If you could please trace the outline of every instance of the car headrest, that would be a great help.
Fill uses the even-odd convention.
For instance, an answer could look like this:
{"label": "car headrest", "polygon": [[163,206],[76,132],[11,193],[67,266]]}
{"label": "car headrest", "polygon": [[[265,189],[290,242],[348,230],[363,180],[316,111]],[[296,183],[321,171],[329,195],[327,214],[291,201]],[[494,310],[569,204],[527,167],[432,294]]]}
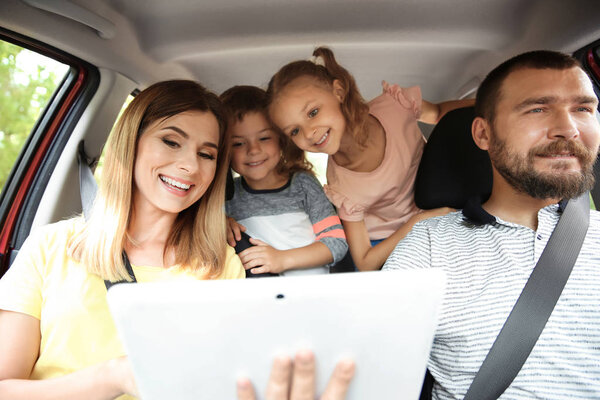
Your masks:
{"label": "car headrest", "polygon": [[461,210],[469,198],[479,195],[483,202],[490,196],[492,185],[492,169],[488,153],[478,148],[472,139],[471,130],[472,122],[475,116],[473,106],[449,111],[437,124],[431,134],[425,147],[416,177],[415,188],[415,201],[417,206],[422,209],[429,209],[447,206]]}

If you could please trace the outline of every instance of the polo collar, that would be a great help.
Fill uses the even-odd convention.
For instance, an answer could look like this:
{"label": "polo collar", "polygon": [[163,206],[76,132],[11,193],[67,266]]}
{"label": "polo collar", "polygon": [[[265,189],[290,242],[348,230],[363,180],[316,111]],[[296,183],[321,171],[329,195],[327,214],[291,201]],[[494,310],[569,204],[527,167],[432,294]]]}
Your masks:
{"label": "polo collar", "polygon": [[[463,216],[465,220],[475,225],[492,225],[497,223],[496,217],[495,217],[487,212],[482,206],[482,202],[481,197],[476,196],[469,199],[466,203],[462,211]],[[563,212],[569,200],[563,199],[558,204],[558,212],[561,213]]]}
{"label": "polo collar", "polygon": [[480,196],[475,196],[470,198],[466,203],[462,211],[463,216],[465,220],[475,225],[494,225],[497,221],[495,217],[487,212],[482,206],[482,200]]}

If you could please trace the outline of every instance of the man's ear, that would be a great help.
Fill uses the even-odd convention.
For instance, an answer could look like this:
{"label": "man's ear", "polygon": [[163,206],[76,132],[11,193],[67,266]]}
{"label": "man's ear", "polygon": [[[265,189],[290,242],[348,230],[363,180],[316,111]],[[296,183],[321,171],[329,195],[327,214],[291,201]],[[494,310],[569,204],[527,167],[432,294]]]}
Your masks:
{"label": "man's ear", "polygon": [[488,121],[480,117],[476,117],[473,121],[471,129],[472,131],[472,136],[475,143],[480,149],[485,150],[489,150],[490,137],[491,133],[491,129]]}
{"label": "man's ear", "polygon": [[333,92],[333,94],[341,104],[344,100],[345,96],[345,90],[340,80],[336,79],[335,78],[332,84]]}

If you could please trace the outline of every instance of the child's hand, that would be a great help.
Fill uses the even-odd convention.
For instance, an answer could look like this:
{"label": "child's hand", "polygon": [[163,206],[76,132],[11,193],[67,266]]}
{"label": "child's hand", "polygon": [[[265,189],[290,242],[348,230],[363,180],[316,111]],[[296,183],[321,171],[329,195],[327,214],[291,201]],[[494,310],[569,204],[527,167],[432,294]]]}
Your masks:
{"label": "child's hand", "polygon": [[231,217],[227,217],[227,241],[230,246],[235,247],[237,241],[241,240],[241,232],[245,232],[246,228],[235,220]]}
{"label": "child's hand", "polygon": [[412,219],[414,219],[414,223],[430,218],[438,216],[442,216],[448,214],[448,213],[456,211],[456,209],[448,207],[440,207],[442,208],[438,208],[429,210],[425,210],[420,213],[413,216]]}
{"label": "child's hand", "polygon": [[252,274],[269,273],[279,273],[284,271],[284,252],[276,249],[266,243],[252,237],[250,241],[254,246],[247,249],[238,254],[244,267],[246,270],[251,269]]}
{"label": "child's hand", "polygon": [[399,86],[396,84],[390,85],[387,81],[383,80],[382,83],[383,90],[386,91],[395,86]]}

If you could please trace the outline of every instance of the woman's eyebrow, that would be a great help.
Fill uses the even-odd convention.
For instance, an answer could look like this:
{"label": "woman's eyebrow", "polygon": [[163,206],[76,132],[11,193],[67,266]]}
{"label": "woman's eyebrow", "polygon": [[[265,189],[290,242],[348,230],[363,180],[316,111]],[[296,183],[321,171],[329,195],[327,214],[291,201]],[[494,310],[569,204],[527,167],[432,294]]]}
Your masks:
{"label": "woman's eyebrow", "polygon": [[218,151],[218,145],[212,142],[205,142],[202,145],[207,147],[211,147],[217,149]]}
{"label": "woman's eyebrow", "polygon": [[[164,130],[173,130],[184,138],[189,140],[189,135],[184,131],[180,128],[175,126],[168,126],[161,129]],[[205,146],[214,148],[218,150],[218,145],[213,142],[207,141],[203,143],[202,142],[202,146]]]}
{"label": "woman's eyebrow", "polygon": [[176,132],[186,139],[190,138],[189,137],[189,135],[184,131],[178,127],[174,126],[167,126],[161,129],[164,130],[172,130]]}

